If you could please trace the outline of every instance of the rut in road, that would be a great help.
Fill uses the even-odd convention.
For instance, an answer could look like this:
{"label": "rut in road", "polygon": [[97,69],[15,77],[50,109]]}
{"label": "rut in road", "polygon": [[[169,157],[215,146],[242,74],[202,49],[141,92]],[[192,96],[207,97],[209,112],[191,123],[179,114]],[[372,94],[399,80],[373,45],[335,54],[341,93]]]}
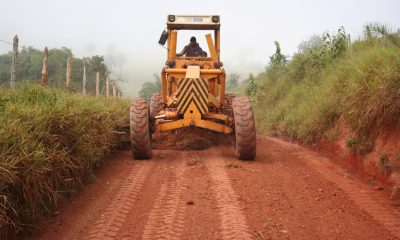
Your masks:
{"label": "rut in road", "polygon": [[298,156],[305,156],[312,161],[307,162],[311,165],[327,179],[332,182],[338,184],[358,206],[368,213],[368,214],[379,222],[395,236],[400,239],[400,230],[399,215],[394,213],[384,205],[378,202],[370,196],[374,196],[374,193],[372,191],[364,190],[359,191],[361,189],[356,182],[350,179],[346,178],[344,172],[338,172],[331,170],[336,168],[329,161],[325,162],[317,161],[313,155],[308,153],[298,154]]}
{"label": "rut in road", "polygon": [[118,233],[126,219],[138,195],[141,191],[144,182],[152,166],[153,162],[138,162],[134,167],[129,175],[122,184],[116,195],[113,199],[110,204],[105,210],[98,221],[94,223],[94,224],[88,233],[88,239],[113,239]]}
{"label": "rut in road", "polygon": [[[239,161],[235,159],[230,145],[218,146],[202,151],[193,151],[155,150],[154,158],[149,161],[133,161],[129,152],[118,153],[111,163],[115,167],[105,168],[104,174],[98,176],[99,181],[91,186],[89,191],[82,193],[82,198],[67,205],[55,221],[46,228],[47,233],[41,240],[64,239],[215,239],[361,239],[394,240],[399,234],[398,224],[400,209],[387,204],[381,204],[382,199],[374,193],[366,192],[372,186],[365,186],[355,178],[345,177],[340,167],[322,156],[290,143],[271,138],[258,138],[259,149],[256,161],[252,162]],[[108,194],[104,194],[105,182],[116,179]],[[239,167],[230,167],[232,163]]]}
{"label": "rut in road", "polygon": [[205,163],[214,186],[213,185],[214,194],[216,198],[217,202],[217,207],[219,212],[221,228],[221,234],[223,239],[241,239],[245,240],[250,239],[254,239],[250,233],[248,225],[245,216],[238,200],[238,196],[235,192],[233,188],[230,180],[227,174],[224,169],[224,162],[221,157],[208,159]]}
{"label": "rut in road", "polygon": [[186,180],[184,176],[185,168],[185,161],[181,160],[175,170],[174,175],[170,181],[164,182],[161,186],[147,220],[143,233],[142,238],[146,240],[149,239],[181,239],[181,234],[184,227],[184,215],[186,206],[185,197],[185,191],[187,187],[185,184]]}
{"label": "rut in road", "polygon": [[399,220],[400,216],[383,204],[375,200],[372,196],[375,196],[374,192],[361,186],[358,182],[346,177],[347,173],[342,169],[336,166],[328,159],[324,157],[316,155],[315,153],[305,149],[300,149],[295,145],[276,139],[269,139],[287,148],[296,149],[298,150],[293,154],[300,158],[306,160],[305,162],[316,170],[325,178],[329,181],[337,185],[346,192],[348,197],[353,200],[356,204],[373,218],[379,222],[396,237],[400,239],[400,225]]}

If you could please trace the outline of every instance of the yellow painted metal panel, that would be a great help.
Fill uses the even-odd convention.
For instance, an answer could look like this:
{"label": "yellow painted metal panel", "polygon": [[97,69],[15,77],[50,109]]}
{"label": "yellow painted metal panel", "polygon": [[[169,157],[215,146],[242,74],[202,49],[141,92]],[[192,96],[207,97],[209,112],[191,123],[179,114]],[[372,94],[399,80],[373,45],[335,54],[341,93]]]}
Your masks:
{"label": "yellow painted metal panel", "polygon": [[179,112],[183,114],[188,110],[189,106],[193,103],[201,114],[204,114],[208,112],[208,92],[207,81],[204,79],[195,78],[193,79],[183,78],[185,79],[179,79],[178,86],[178,91],[177,95],[178,101],[177,107]]}
{"label": "yellow painted metal panel", "polygon": [[220,41],[221,43],[220,35],[220,31],[218,30],[216,31],[215,32],[215,44],[216,52],[218,56],[218,61],[220,61]]}
{"label": "yellow painted metal panel", "polygon": [[208,46],[210,52],[211,58],[214,61],[218,61],[218,57],[214,44],[213,45],[211,34],[206,34],[206,38]]}
{"label": "yellow painted metal panel", "polygon": [[189,78],[200,78],[200,66],[190,65],[187,67],[186,76],[184,77]]}
{"label": "yellow painted metal panel", "polygon": [[171,41],[169,47],[169,57],[168,59],[170,60],[174,60],[176,57],[176,53],[177,37],[177,31],[171,31]]}
{"label": "yellow painted metal panel", "polygon": [[228,122],[232,120],[231,119],[228,115],[223,114],[209,113],[202,116],[206,119],[216,119]]}
{"label": "yellow painted metal panel", "polygon": [[[224,73],[222,69],[200,69],[200,74],[222,74]],[[186,69],[179,69],[173,68],[169,68],[164,71],[169,74],[186,74]]]}
{"label": "yellow painted metal panel", "polygon": [[163,101],[165,104],[167,101],[167,81],[166,76],[165,69],[163,69],[161,79],[162,77],[161,82],[161,89]]}
{"label": "yellow painted metal panel", "polygon": [[225,77],[226,79],[225,72],[224,74],[220,76],[220,87],[221,85],[220,92],[220,102],[223,103],[224,103],[225,95]]}
{"label": "yellow painted metal panel", "polygon": [[233,132],[233,130],[231,127],[211,121],[207,120],[195,119],[183,119],[179,120],[170,122],[165,122],[161,123],[156,126],[156,132],[162,132],[169,131],[180,128],[191,126],[195,126],[203,128],[222,133],[229,134]]}

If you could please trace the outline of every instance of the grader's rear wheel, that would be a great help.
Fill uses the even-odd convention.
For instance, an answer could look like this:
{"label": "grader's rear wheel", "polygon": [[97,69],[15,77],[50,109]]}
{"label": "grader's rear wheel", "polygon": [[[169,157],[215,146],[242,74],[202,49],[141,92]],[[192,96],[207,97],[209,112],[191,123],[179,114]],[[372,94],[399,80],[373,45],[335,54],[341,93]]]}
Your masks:
{"label": "grader's rear wheel", "polygon": [[251,102],[249,98],[240,96],[241,97],[235,97],[232,102],[232,106],[235,124],[235,155],[237,159],[244,160],[254,160],[256,155],[256,134],[255,125],[252,106]]}
{"label": "grader's rear wheel", "polygon": [[132,150],[133,154],[133,158],[138,160],[141,159],[151,159],[152,155],[151,138],[150,128],[150,124],[149,120],[150,118],[148,105],[145,99],[137,99],[133,101],[130,110],[130,133]]}
{"label": "grader's rear wheel", "polygon": [[150,125],[152,134],[154,132],[155,132],[156,119],[154,117],[158,115],[159,115],[160,111],[164,109],[164,105],[161,93],[155,93],[153,94],[152,95],[150,105]]}

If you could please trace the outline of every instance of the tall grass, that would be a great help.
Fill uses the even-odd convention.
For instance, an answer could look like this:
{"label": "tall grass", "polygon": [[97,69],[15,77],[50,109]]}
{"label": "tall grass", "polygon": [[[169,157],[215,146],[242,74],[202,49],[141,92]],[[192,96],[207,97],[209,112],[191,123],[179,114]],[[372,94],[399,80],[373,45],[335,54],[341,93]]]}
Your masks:
{"label": "tall grass", "polygon": [[126,101],[112,98],[104,98],[84,97],[53,89],[45,89],[30,84],[14,91],[0,88],[0,236],[11,238],[29,226],[33,226],[44,216],[52,213],[57,205],[60,199],[73,195],[77,188],[83,184],[93,181],[94,177],[93,170],[99,166],[107,153],[119,143],[120,134],[115,131],[128,122],[127,115],[129,105]]}
{"label": "tall grass", "polygon": [[256,117],[259,130],[263,133],[273,135],[284,135],[310,143],[322,138],[327,129],[331,129],[339,118],[345,119],[356,135],[365,138],[373,132],[381,130],[385,126],[399,123],[400,115],[400,47],[397,35],[392,34],[388,35],[372,36],[358,40],[349,45],[342,45],[341,49],[333,54],[326,51],[326,45],[322,44],[311,49],[297,53],[288,63],[277,66],[269,65],[266,72],[257,76],[258,88],[254,97]]}

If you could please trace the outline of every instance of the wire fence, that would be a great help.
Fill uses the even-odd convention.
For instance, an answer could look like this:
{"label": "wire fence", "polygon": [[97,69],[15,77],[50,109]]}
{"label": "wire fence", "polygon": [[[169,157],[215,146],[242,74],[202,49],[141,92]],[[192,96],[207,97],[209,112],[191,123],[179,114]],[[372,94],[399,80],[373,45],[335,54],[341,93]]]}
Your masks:
{"label": "wire fence", "polygon": [[[12,62],[0,62],[0,73],[4,74],[8,71],[9,83],[0,81],[0,86],[4,87],[7,86],[11,86],[11,90],[15,88],[16,81],[18,80],[16,75],[18,62],[18,54],[19,50],[27,48],[24,46],[20,46],[18,37],[15,35],[14,39],[16,45],[15,47],[14,43],[0,38],[0,54],[12,54]],[[106,81],[106,86],[99,87],[99,81],[97,76],[98,72],[96,74],[96,88],[95,92],[97,97],[102,93],[106,96],[121,97],[121,92],[119,88],[115,83],[115,81],[111,80],[107,77]],[[45,46],[44,55],[43,67],[41,71],[41,82],[42,86],[47,87],[48,83],[48,50]],[[71,74],[71,66],[68,66],[67,62],[70,57],[66,61],[66,88],[69,89],[70,88]],[[82,94],[85,95],[87,94],[86,83],[86,72],[84,72],[82,78]],[[104,88],[107,89],[104,94]]]}

